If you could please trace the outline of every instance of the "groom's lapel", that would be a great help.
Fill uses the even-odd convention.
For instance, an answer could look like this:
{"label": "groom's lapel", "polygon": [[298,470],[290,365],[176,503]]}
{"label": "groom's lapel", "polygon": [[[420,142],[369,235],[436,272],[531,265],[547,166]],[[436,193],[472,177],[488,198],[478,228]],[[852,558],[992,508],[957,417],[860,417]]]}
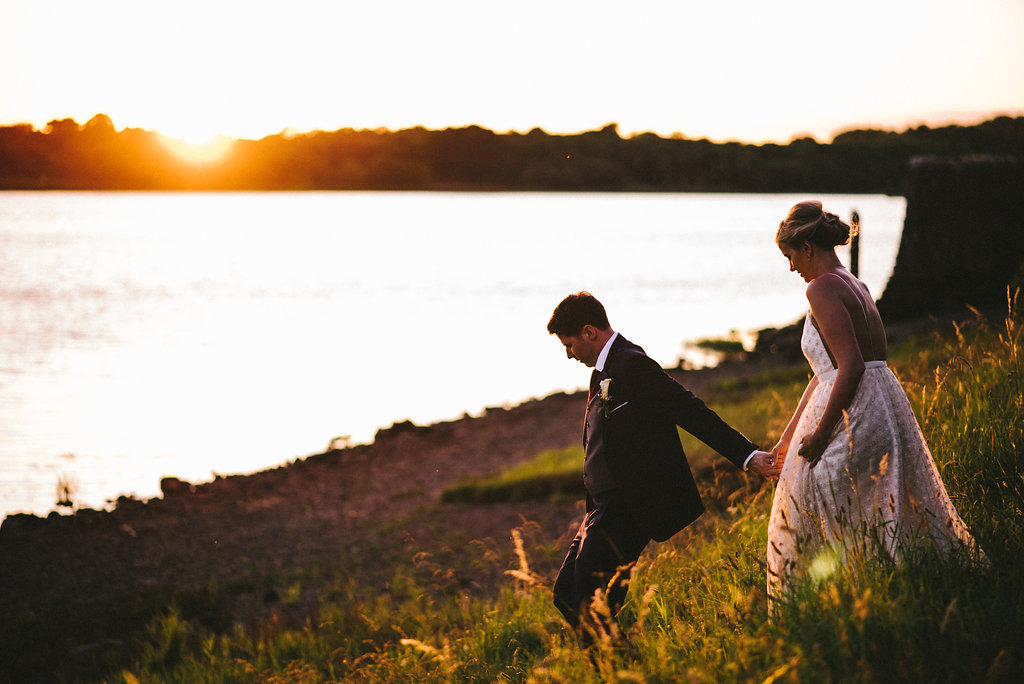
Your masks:
{"label": "groom's lapel", "polygon": [[593,397],[598,393],[601,377],[601,373],[595,368],[592,372],[590,380],[588,395],[588,406]]}
{"label": "groom's lapel", "polygon": [[591,376],[588,393],[587,405],[586,409],[583,429],[584,443],[585,449],[588,442],[588,435],[590,427],[591,411],[592,408],[598,400],[598,396],[600,388],[600,381],[607,375],[594,369]]}
{"label": "groom's lapel", "polygon": [[595,369],[591,375],[586,413],[584,423],[584,445],[586,449],[587,435],[590,428],[590,418],[592,409],[595,405],[599,405],[597,396],[600,388],[600,381],[610,377],[611,367],[614,363],[614,359],[619,352],[635,346],[623,337],[620,332],[612,343],[605,361],[604,370],[600,372]]}

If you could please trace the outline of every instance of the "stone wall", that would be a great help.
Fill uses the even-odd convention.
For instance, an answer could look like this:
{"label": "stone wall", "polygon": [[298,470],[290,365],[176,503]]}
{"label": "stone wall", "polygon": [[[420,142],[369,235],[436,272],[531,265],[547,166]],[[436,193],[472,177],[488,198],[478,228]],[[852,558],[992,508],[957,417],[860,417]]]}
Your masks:
{"label": "stone wall", "polygon": [[912,159],[907,192],[907,209],[900,246],[893,273],[877,306],[884,320],[889,323],[932,315],[949,315],[956,317],[970,314],[969,306],[982,311],[1006,312],[1007,284],[1014,282],[1019,286],[1024,262],[1024,160],[1009,157],[927,158]]}

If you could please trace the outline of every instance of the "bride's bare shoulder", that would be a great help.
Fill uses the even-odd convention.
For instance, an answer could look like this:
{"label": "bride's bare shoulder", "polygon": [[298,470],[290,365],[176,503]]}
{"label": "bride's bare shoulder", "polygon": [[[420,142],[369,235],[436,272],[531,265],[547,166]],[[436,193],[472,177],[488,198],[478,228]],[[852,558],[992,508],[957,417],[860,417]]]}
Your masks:
{"label": "bride's bare shoulder", "polygon": [[840,276],[830,277],[825,276],[835,274],[825,274],[814,279],[807,285],[806,294],[808,301],[813,305],[816,300],[820,301],[824,299],[841,298],[849,291],[849,287]]}

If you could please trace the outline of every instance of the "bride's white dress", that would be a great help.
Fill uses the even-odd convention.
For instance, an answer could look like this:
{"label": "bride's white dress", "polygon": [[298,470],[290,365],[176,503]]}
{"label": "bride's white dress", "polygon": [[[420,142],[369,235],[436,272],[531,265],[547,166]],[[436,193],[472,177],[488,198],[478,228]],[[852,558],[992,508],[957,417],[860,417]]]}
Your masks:
{"label": "bride's white dress", "polygon": [[767,560],[769,596],[778,596],[795,576],[839,561],[853,549],[886,554],[897,560],[905,542],[929,538],[944,552],[960,544],[977,553],[974,541],[949,498],[902,386],[884,361],[868,361],[853,401],[834,431],[820,461],[812,467],[798,452],[804,437],[813,432],[821,419],[837,373],[809,313],[801,337],[801,347],[818,381],[798,422],[775,492],[768,530]]}

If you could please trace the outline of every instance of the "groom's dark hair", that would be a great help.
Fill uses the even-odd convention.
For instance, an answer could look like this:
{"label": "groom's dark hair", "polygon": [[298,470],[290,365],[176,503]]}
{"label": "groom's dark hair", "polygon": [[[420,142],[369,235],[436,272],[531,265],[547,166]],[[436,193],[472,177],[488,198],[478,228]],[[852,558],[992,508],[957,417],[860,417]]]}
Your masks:
{"label": "groom's dark hair", "polygon": [[585,325],[591,325],[601,330],[610,330],[610,324],[604,307],[594,296],[587,292],[582,291],[568,296],[557,305],[547,325],[547,330],[551,334],[569,337],[580,335]]}

